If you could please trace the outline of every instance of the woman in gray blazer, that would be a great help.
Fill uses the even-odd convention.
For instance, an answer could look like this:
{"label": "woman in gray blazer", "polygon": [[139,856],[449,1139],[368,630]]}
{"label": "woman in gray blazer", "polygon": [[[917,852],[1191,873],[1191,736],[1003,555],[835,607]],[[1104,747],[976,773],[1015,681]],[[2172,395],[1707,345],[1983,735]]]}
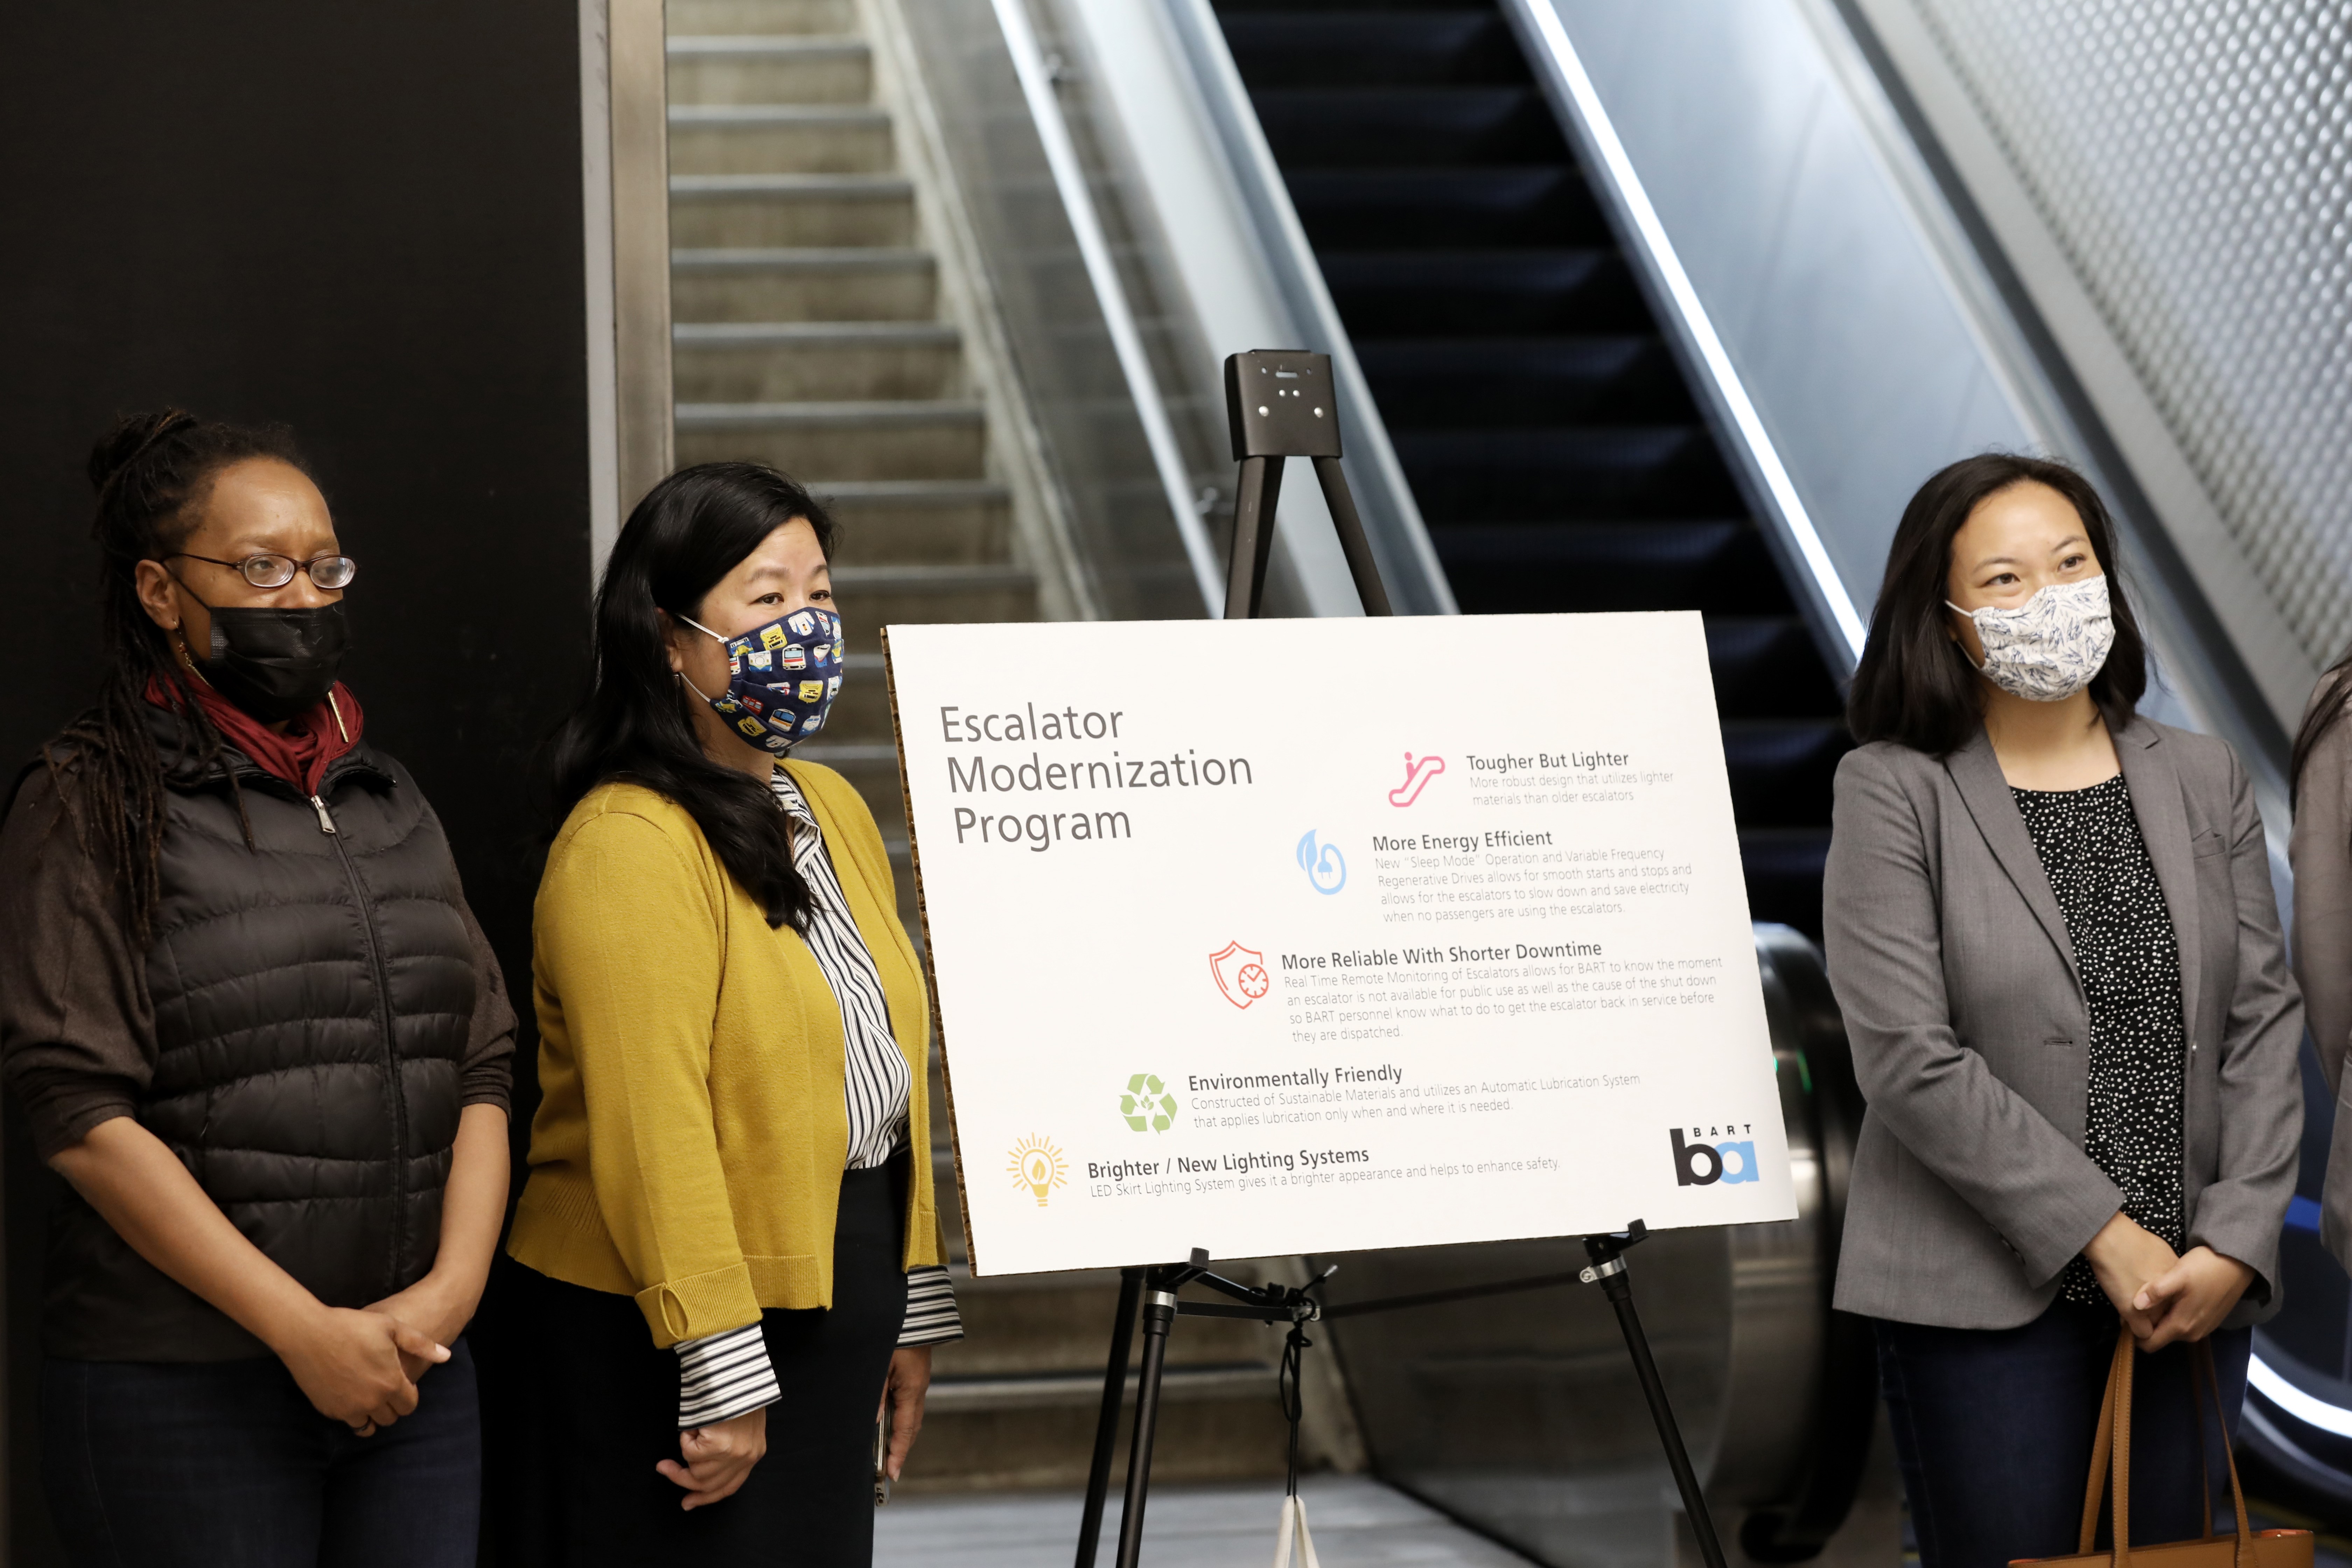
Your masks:
{"label": "woman in gray blazer", "polygon": [[2245,773],[2225,743],[2137,718],[2145,648],[2114,566],[2115,531],[2096,492],[2063,465],[1992,454],[1953,464],[1923,485],[1902,517],[1848,706],[1859,747],[1840,764],[1823,910],[1829,969],[1868,1104],[1854,1159],[1834,1304],[1874,1320],[1882,1379],[1925,1568],[1980,1568],[2073,1551],[2105,1376],[2121,1321],[2138,1338],[2132,1538],[2155,1543],[2201,1533],[2187,1342],[2210,1341],[2231,1422],[2242,1401],[2252,1328],[2278,1308],[2277,1240],[2294,1175],[2300,1128],[2300,1000],[2286,969],[2263,833]]}

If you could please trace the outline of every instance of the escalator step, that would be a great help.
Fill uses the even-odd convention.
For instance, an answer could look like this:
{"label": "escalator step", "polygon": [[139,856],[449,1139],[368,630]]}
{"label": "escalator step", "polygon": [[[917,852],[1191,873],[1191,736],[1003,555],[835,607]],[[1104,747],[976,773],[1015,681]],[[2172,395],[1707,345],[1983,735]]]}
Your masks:
{"label": "escalator step", "polygon": [[1318,252],[1327,283],[1359,349],[1382,335],[1445,333],[1476,338],[1546,332],[1654,332],[1649,312],[1622,256],[1612,247],[1504,249],[1329,249]]}
{"label": "escalator step", "polygon": [[1745,513],[1746,508],[1703,426],[1675,426],[1483,431],[1398,431],[1391,442],[1423,509],[1433,525],[1481,521],[1700,519]]}
{"label": "escalator step", "polygon": [[1812,826],[1828,821],[1836,763],[1853,744],[1841,719],[1819,718],[1801,720],[1725,720],[1721,726],[1735,815],[1740,825],[1760,826]]}
{"label": "escalator step", "polygon": [[1372,339],[1359,345],[1359,357],[1389,429],[1481,428],[1578,424],[1607,426],[1689,423],[1698,418],[1672,354],[1661,338],[1649,334],[1578,337],[1516,337],[1497,339]]}
{"label": "escalator step", "polygon": [[1464,610],[1472,613],[1524,613],[1696,609],[1715,616],[1786,615],[1795,613],[1759,531],[1744,520],[1689,522],[1528,522],[1433,528],[1432,541]]}
{"label": "escalator step", "polygon": [[1221,20],[1235,62],[1251,89],[1316,86],[1404,87],[1526,83],[1530,78],[1507,26],[1495,10],[1397,9],[1357,11],[1255,10],[1225,15]]}
{"label": "escalator step", "polygon": [[1286,171],[1286,182],[1301,223],[1316,248],[1378,246],[1384,247],[1530,245],[1559,246],[1607,244],[1611,235],[1605,219],[1578,168],[1566,163],[1501,168],[1302,169]]}
{"label": "escalator step", "polygon": [[1791,615],[1780,616],[1709,616],[1706,622],[1706,635],[1718,713],[1724,720],[1813,718],[1837,710],[1840,700],[1803,621]]}
{"label": "escalator step", "polygon": [[1752,914],[1818,935],[1832,776],[1848,742],[1836,684],[1617,242],[1606,213],[1534,82],[1496,0],[1214,0],[1224,33],[1458,603],[1466,614],[1694,610],[1702,612]]}
{"label": "escalator step", "polygon": [[1253,94],[1257,114],[1276,158],[1286,167],[1404,166],[1460,163],[1532,164],[1566,163],[1570,155],[1546,103],[1533,87],[1476,87],[1403,90],[1354,88],[1276,89]]}

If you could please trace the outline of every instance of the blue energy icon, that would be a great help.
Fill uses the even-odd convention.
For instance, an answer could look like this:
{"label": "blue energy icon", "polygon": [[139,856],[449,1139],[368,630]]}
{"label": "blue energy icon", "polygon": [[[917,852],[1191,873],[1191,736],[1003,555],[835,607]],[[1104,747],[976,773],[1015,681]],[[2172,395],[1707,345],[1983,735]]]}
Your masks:
{"label": "blue energy icon", "polygon": [[1306,870],[1311,883],[1318,892],[1328,895],[1338,893],[1345,885],[1348,875],[1344,858],[1337,847],[1328,843],[1318,845],[1315,832],[1311,830],[1297,842],[1297,858],[1299,866]]}

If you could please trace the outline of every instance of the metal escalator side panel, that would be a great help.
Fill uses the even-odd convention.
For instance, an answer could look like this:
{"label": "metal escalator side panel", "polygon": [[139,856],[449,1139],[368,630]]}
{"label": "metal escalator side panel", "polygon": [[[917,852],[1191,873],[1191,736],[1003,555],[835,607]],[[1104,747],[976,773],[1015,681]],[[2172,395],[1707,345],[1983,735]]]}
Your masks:
{"label": "metal escalator side panel", "polygon": [[[1876,1425],[1878,1393],[1874,1339],[1867,1321],[1832,1309],[1853,1152],[1864,1108],[1841,1017],[1820,950],[1801,933],[1784,926],[1757,925],[1756,935],[1793,1153],[1801,1136],[1811,1162],[1813,1240],[1813,1374],[1806,1442],[1785,1456],[1777,1490],[1742,1521],[1742,1548],[1756,1561],[1795,1561],[1811,1555],[1844,1525],[1861,1487]],[[1737,1407],[1727,1422],[1727,1439],[1746,1413]],[[1745,1352],[1736,1326],[1733,1357],[1735,1368]],[[1769,1340],[1759,1334],[1758,1351],[1769,1350]]]}
{"label": "metal escalator side panel", "polygon": [[[1640,164],[1619,129],[1618,115],[1655,104],[1660,94],[1672,92],[1679,113],[1698,107],[1675,72],[1685,68],[1664,38],[1643,58],[1646,70],[1632,92],[1604,94],[1570,35],[1567,6],[1546,0],[1504,0],[1504,6],[1562,124],[1568,130],[1612,215],[1628,254],[1634,259],[1659,321],[1665,324],[1759,516],[1764,518],[1833,668],[1845,673],[1858,657],[1865,634],[1864,609],[1874,597],[1883,546],[1867,529],[1856,538],[1826,526],[1783,451],[1790,433],[1769,416],[1749,386],[1749,373],[1733,349],[1739,334],[1717,329],[1720,303],[1703,293],[1650,186],[1658,174],[1680,172]],[[1774,270],[1757,262],[1772,251],[1758,248],[1744,258],[1750,273]],[[1687,139],[1675,150],[1687,161],[1696,146]],[[1752,324],[1754,318],[1734,315],[1730,321]]]}
{"label": "metal escalator side panel", "polygon": [[[1169,0],[1141,7],[1094,0],[1057,0],[1067,33],[1087,50],[1086,72],[1107,84],[1094,108],[1117,123],[1118,153],[1129,168],[1124,184],[1162,235],[1201,337],[1211,352],[1199,388],[1171,390],[1215,396],[1217,366],[1229,352],[1303,346],[1331,355],[1339,393],[1345,469],[1391,601],[1399,614],[1455,614],[1454,599],[1354,352],[1207,0]],[[1313,614],[1355,614],[1358,603],[1321,497],[1309,485],[1286,488],[1275,547],[1289,562]]]}
{"label": "metal escalator side panel", "polygon": [[1732,8],[1668,0],[1633,12],[1592,0],[1504,0],[1559,114],[1601,186],[1648,289],[1784,557],[1809,588],[1817,627],[1841,670],[1852,668],[1895,521],[1916,484],[1949,460],[1987,447],[2037,448],[2052,445],[2016,380],[1989,350],[1947,237],[1929,229],[1801,0],[1769,0]]}
{"label": "metal escalator side panel", "polygon": [[[1658,1232],[1629,1256],[1636,1297],[1684,1435],[1700,1466],[1721,1530],[1738,1532],[1750,1561],[1794,1561],[1811,1554],[1846,1521],[1864,1474],[1875,1419],[1875,1367],[1867,1324],[1829,1310],[1852,1145],[1862,1108],[1819,950],[1790,927],[1758,924],[1755,941],[1793,1159],[1799,1163],[1799,1217],[1783,1224]],[[1647,1551],[1672,1515],[1664,1466],[1614,1321],[1600,1291],[1572,1286],[1326,1322],[1321,1332],[1344,1368],[1379,1474],[1546,1563],[1578,1564]],[[1582,1254],[1571,1241],[1550,1240],[1351,1254],[1327,1294],[1334,1304],[1571,1268]]]}

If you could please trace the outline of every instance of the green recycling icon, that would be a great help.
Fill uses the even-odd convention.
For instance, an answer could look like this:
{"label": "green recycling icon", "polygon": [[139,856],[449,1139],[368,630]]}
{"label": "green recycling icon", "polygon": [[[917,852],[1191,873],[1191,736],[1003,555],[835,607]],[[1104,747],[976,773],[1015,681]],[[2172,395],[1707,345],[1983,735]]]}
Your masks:
{"label": "green recycling icon", "polygon": [[1147,1074],[1137,1074],[1132,1077],[1120,1099],[1120,1112],[1132,1131],[1170,1131],[1179,1108],[1176,1100],[1165,1092],[1166,1087],[1158,1077]]}

